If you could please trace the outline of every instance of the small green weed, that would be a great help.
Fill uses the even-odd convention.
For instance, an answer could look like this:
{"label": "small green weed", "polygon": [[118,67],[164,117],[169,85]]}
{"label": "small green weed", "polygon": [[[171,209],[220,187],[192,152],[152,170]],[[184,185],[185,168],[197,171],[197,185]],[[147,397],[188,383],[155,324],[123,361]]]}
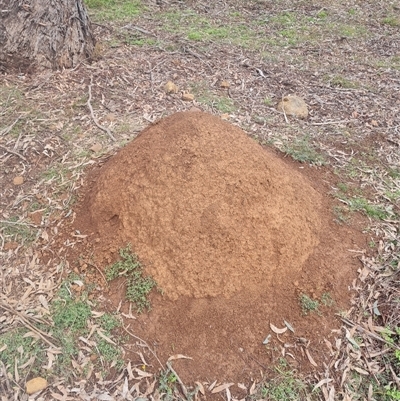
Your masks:
{"label": "small green weed", "polygon": [[368,200],[362,197],[354,197],[348,199],[344,198],[349,207],[350,211],[362,211],[368,216],[375,219],[382,220],[390,218],[390,214],[383,206],[369,203]]}
{"label": "small green weed", "polygon": [[348,211],[346,214],[346,211],[344,207],[340,206],[334,206],[333,210],[336,220],[336,222],[340,224],[344,223],[344,224],[349,222]]}
{"label": "small green weed", "polygon": [[176,382],[177,384],[177,378],[175,374],[168,369],[166,371],[162,371],[160,374],[159,379],[159,391],[162,393],[166,394],[166,400],[171,399],[174,393]]}
{"label": "small green weed", "polygon": [[334,301],[329,293],[326,292],[322,294],[320,299],[313,299],[304,293],[300,294],[299,301],[300,305],[303,315],[307,315],[310,313],[314,312],[320,315],[321,313],[320,306],[322,305],[328,307],[334,306]]}
{"label": "small green weed", "polygon": [[222,96],[217,95],[211,92],[205,82],[200,82],[195,84],[191,85],[191,92],[195,95],[197,100],[201,103],[213,108],[217,109],[220,113],[231,113],[237,110],[237,108],[232,99],[228,97],[222,95]]}
{"label": "small green weed", "polygon": [[263,384],[261,388],[261,395],[263,399],[274,401],[296,401],[302,399],[305,394],[306,386],[300,379],[296,378],[294,372],[289,369],[287,362],[283,359],[281,359],[278,366],[274,367],[278,374],[275,378]]}
{"label": "small green weed", "polygon": [[325,80],[331,85],[335,87],[340,87],[346,89],[355,89],[361,87],[358,83],[351,80],[341,75],[333,75],[335,76],[326,77]]}
{"label": "small green weed", "polygon": [[121,322],[120,321],[116,316],[109,313],[105,313],[104,315],[100,317],[100,325],[103,330],[107,333],[109,333],[116,328],[121,326]]}
{"label": "small green weed", "polygon": [[120,249],[120,254],[121,260],[118,261],[106,268],[105,273],[107,280],[110,281],[118,277],[126,277],[127,281],[126,296],[127,299],[135,304],[139,313],[146,309],[150,310],[150,301],[148,300],[148,296],[151,290],[157,285],[152,277],[143,277],[143,267],[136,256],[132,253],[130,244],[126,248]]}
{"label": "small green weed", "polygon": [[[42,367],[46,358],[46,353],[44,344],[30,332],[24,328],[18,328],[16,329],[0,335],[0,360],[5,366],[8,371],[13,372],[16,365],[19,365],[19,375],[24,376],[30,373],[36,375],[44,374]],[[33,362],[30,364],[28,361],[33,358]]]}
{"label": "small green weed", "polygon": [[334,301],[329,293],[323,293],[321,297],[321,303],[326,306],[332,306],[334,303]]}
{"label": "small green weed", "polygon": [[400,25],[400,18],[399,18],[395,16],[391,15],[392,16],[388,16],[382,19],[382,24],[391,26],[392,27],[399,27]]}
{"label": "small green weed", "polygon": [[114,363],[116,368],[119,369],[123,367],[124,361],[122,357],[122,353],[121,348],[116,345],[110,343],[104,339],[96,336],[96,342],[97,344],[96,349],[99,356],[104,362],[110,363]]}
{"label": "small green weed", "polygon": [[91,11],[92,9],[96,18],[103,20],[125,20],[136,16],[142,12],[143,8],[139,0],[85,0],[85,3]]}
{"label": "small green weed", "polygon": [[294,159],[302,163],[309,163],[317,165],[324,165],[326,162],[324,157],[314,149],[316,148],[312,145],[308,136],[303,136],[305,137],[295,139],[294,141],[286,142],[283,147],[283,151]]}
{"label": "small green weed", "polygon": [[309,296],[305,294],[301,294],[299,299],[301,308],[304,315],[308,315],[311,312],[318,312],[319,314],[319,309],[320,303],[318,300],[314,300],[309,297]]}
{"label": "small green weed", "polygon": [[355,38],[364,36],[367,32],[366,28],[363,26],[349,25],[344,24],[339,27],[339,34],[344,37],[349,38]]}

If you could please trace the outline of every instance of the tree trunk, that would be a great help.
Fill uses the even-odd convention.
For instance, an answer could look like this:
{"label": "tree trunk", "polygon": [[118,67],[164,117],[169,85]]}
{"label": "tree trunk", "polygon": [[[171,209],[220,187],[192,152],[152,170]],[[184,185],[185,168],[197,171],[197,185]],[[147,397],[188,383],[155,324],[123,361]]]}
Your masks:
{"label": "tree trunk", "polygon": [[86,8],[81,0],[0,0],[0,71],[5,72],[17,71],[26,72],[32,72],[38,69],[49,68],[54,69],[75,67],[82,60],[90,57],[94,48],[95,41],[92,33],[91,26]]}

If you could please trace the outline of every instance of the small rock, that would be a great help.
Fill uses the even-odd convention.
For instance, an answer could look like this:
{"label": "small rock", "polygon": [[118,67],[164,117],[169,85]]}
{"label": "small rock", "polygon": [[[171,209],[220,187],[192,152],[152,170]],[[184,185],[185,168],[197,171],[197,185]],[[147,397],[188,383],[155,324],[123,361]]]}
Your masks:
{"label": "small rock", "polygon": [[42,211],[37,211],[29,213],[29,217],[32,222],[36,225],[41,225],[43,215]]}
{"label": "small rock", "polygon": [[198,108],[193,106],[193,108],[192,106],[189,110],[189,112],[201,112],[202,110]]}
{"label": "small rock", "polygon": [[178,88],[173,82],[169,81],[164,85],[164,90],[167,94],[176,93],[178,92]]}
{"label": "small rock", "polygon": [[97,153],[102,149],[102,145],[98,143],[95,143],[94,145],[90,147],[90,150],[96,153]]}
{"label": "small rock", "polygon": [[225,80],[224,80],[220,83],[220,87],[223,88],[229,88],[230,86],[229,82]]}
{"label": "small rock", "polygon": [[18,246],[19,244],[18,243],[14,241],[9,241],[11,242],[6,242],[4,245],[3,249],[6,251],[11,250],[15,250]]}
{"label": "small rock", "polygon": [[106,115],[105,118],[107,120],[111,122],[115,121],[116,119],[116,115],[112,113],[110,113]]}
{"label": "small rock", "polygon": [[24,181],[24,178],[22,176],[18,176],[13,179],[13,184],[16,185],[22,185]]}
{"label": "small rock", "polygon": [[228,113],[224,113],[220,115],[221,119],[225,120],[229,120],[230,117]]}
{"label": "small rock", "polygon": [[308,107],[303,99],[295,95],[289,95],[285,96],[281,102],[280,101],[277,107],[278,111],[284,111],[286,115],[292,115],[301,118],[308,118]]}
{"label": "small rock", "polygon": [[182,96],[182,100],[185,101],[193,101],[194,99],[194,95],[190,93],[183,93]]}
{"label": "small rock", "polygon": [[33,394],[42,390],[46,388],[48,384],[46,379],[40,377],[36,377],[36,378],[29,380],[26,384],[26,393],[29,394]]}

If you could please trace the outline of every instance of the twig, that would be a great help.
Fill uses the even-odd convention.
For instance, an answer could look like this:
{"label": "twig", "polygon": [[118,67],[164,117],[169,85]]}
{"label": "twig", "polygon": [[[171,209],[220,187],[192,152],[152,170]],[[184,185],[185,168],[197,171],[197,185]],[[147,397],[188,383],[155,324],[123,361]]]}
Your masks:
{"label": "twig", "polygon": [[166,364],[168,368],[175,376],[180,385],[185,396],[186,398],[187,396],[187,390],[184,384],[176,372],[172,367],[171,362],[167,362],[167,364]]}
{"label": "twig", "polygon": [[342,120],[340,121],[329,121],[317,123],[311,123],[311,125],[316,126],[336,124],[342,124],[347,123],[352,121],[348,120]]}
{"label": "twig", "polygon": [[110,138],[114,141],[116,140],[109,129],[99,124],[99,123],[96,118],[95,118],[93,109],[91,103],[92,95],[91,90],[93,79],[93,77],[91,77],[90,83],[88,87],[89,98],[88,99],[87,104],[90,110],[92,119],[97,127],[107,133]]}
{"label": "twig", "polygon": [[19,225],[28,226],[36,228],[38,228],[38,226],[33,224],[22,222],[17,222],[5,220],[0,220],[0,223],[4,224]]}
{"label": "twig", "polygon": [[147,342],[142,339],[139,337],[130,332],[125,326],[122,326],[122,327],[129,335],[138,340],[142,342],[148,349],[156,359],[160,365],[163,370],[164,366],[159,359],[156,354],[150,347],[147,343]]}
{"label": "twig", "polygon": [[56,349],[58,349],[51,341],[46,338],[47,337],[52,338],[50,335],[37,328],[31,324],[28,320],[29,316],[23,314],[4,304],[0,300],[0,307],[9,312],[14,314],[19,317],[19,318],[24,325],[34,332],[45,342],[52,347]]}
{"label": "twig", "polygon": [[88,265],[93,267],[99,272],[106,284],[108,286],[109,284],[106,278],[100,268],[94,264],[87,261],[83,260],[84,263],[88,264]]}
{"label": "twig", "polygon": [[24,156],[19,153],[15,151],[11,150],[8,148],[2,145],[0,145],[0,149],[1,148],[6,151],[6,152],[14,155],[17,156],[26,162],[27,162],[27,160]]}
{"label": "twig", "polygon": [[122,27],[122,29],[135,30],[136,30],[144,34],[152,36],[157,37],[157,35],[138,26],[132,25],[133,24],[129,24],[127,25]]}
{"label": "twig", "polygon": [[370,331],[355,323],[348,319],[342,317],[341,320],[348,325],[352,327],[356,327],[359,331],[363,332],[373,338],[384,343],[393,348],[400,350],[400,347],[396,346],[395,344],[391,343],[380,336]]}
{"label": "twig", "polygon": [[1,131],[0,132],[1,137],[3,135],[7,135],[12,129],[19,120],[21,116],[18,116],[18,117],[12,124]]}
{"label": "twig", "polygon": [[282,109],[285,120],[288,125],[289,123],[289,121],[286,115],[286,113],[284,108],[282,105]]}

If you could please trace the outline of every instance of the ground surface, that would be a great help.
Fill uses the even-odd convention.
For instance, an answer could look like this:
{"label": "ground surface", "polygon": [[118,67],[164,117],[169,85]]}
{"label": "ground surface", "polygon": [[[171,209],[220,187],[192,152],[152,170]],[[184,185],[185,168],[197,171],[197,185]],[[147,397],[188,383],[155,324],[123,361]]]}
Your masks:
{"label": "ground surface", "polygon": [[[247,395],[261,399],[399,399],[399,201],[400,197],[399,132],[399,10],[396,2],[363,2],[355,6],[342,2],[231,2],[211,4],[178,2],[92,9],[98,43],[95,62],[69,71],[1,76],[0,100],[1,266],[0,391],[8,397],[25,399],[24,382],[37,375],[47,377],[50,384],[43,397],[77,397],[115,399],[142,397],[174,398],[186,393],[182,378],[198,398],[203,391],[215,398],[243,397]],[[216,280],[208,293],[193,287],[194,300],[187,283],[182,290],[167,291],[170,279],[165,278],[166,295],[152,294],[153,312],[140,317],[119,300],[125,282],[112,283],[108,291],[103,279],[104,255],[89,252],[87,234],[70,225],[79,220],[80,197],[89,184],[88,172],[107,162],[111,155],[150,123],[180,110],[189,110],[193,105],[243,128],[249,136],[268,148],[261,163],[277,163],[289,179],[299,177],[294,186],[304,179],[313,190],[298,193],[317,221],[318,241],[302,277],[285,276],[274,293],[262,294],[258,288],[254,297],[234,286],[224,299],[217,291],[223,291]],[[309,107],[309,117],[303,121],[283,114],[275,108],[283,96],[294,93],[304,98]],[[149,231],[141,237],[144,262],[164,255],[152,255]],[[107,264],[112,262],[126,238],[116,237]],[[223,149],[235,152],[233,145],[217,141],[220,162]],[[167,95],[163,85],[172,80],[179,90]],[[296,330],[278,334],[273,326],[285,328],[284,319]],[[214,330],[205,330],[203,322],[218,323]],[[182,93],[194,94],[194,101],[182,101]],[[109,131],[109,135],[94,124],[93,117]],[[164,360],[175,353],[174,368]],[[215,213],[209,213],[209,224],[215,228]],[[312,209],[311,191],[320,199]],[[279,195],[279,178],[270,177]],[[244,162],[240,175],[253,170]],[[262,190],[254,192],[254,201],[262,199]],[[193,357],[193,361],[180,358],[180,353]],[[268,345],[259,344],[270,334]],[[110,323],[115,315],[121,325]],[[298,220],[289,221],[295,231]],[[88,108],[88,94],[94,114]],[[86,316],[80,326],[78,316]]]}

